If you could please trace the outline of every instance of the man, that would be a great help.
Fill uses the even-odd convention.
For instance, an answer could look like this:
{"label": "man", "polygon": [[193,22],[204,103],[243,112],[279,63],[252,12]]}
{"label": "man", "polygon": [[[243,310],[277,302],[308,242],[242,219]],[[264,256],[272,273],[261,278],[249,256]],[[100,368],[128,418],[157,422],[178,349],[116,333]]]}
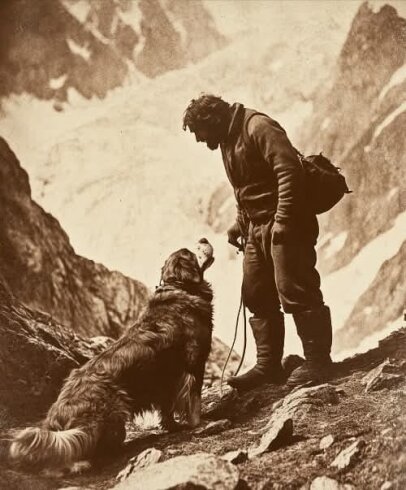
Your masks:
{"label": "man", "polygon": [[320,277],[315,268],[316,260],[315,246],[319,230],[316,216],[306,204],[302,166],[297,154],[282,127],[270,117],[247,108],[238,103],[231,105],[214,95],[203,95],[191,101],[184,114],[183,129],[189,128],[199,142],[205,142],[211,150],[221,148],[223,161],[227,175],[233,187],[237,203],[237,221],[228,231],[229,243],[237,247],[241,245],[240,239],[246,235],[244,256],[242,294],[244,302],[252,314],[250,322],[257,348],[257,363],[250,371],[237,377],[231,377],[227,383],[241,391],[246,391],[265,383],[280,383],[284,381],[284,373],[281,364],[284,342],[284,316],[281,310],[281,304],[285,313],[292,314],[303,346],[306,363],[293,371],[286,383],[291,387],[308,383],[320,383],[327,379],[331,361],[332,328],[329,308],[324,304],[320,286]]}

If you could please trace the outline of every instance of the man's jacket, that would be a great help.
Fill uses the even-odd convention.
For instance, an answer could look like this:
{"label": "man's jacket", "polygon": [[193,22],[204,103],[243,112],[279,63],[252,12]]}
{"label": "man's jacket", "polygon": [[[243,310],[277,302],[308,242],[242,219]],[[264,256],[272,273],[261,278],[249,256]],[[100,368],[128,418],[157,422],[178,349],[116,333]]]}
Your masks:
{"label": "man's jacket", "polygon": [[303,170],[296,152],[283,129],[277,122],[265,115],[260,114],[239,104],[231,105],[232,117],[227,138],[221,145],[222,157],[228,177],[234,189],[239,211],[248,216],[249,220],[256,224],[266,222],[273,218],[280,223],[292,223],[298,215],[303,205]]}

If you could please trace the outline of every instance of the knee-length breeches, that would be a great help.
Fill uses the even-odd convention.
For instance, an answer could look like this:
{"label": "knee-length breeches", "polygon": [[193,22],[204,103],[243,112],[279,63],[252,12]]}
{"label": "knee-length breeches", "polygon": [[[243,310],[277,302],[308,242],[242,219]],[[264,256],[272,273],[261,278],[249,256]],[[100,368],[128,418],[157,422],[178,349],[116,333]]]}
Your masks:
{"label": "knee-length breeches", "polygon": [[316,269],[316,254],[315,247],[319,230],[316,215],[306,215],[294,228],[281,244],[272,243],[271,229],[273,224],[273,219],[264,224],[255,225],[251,222],[244,256],[242,293],[245,304],[256,317],[266,317],[280,310],[281,304],[285,313],[297,313],[317,308],[323,304],[323,298],[320,288],[320,277]]}

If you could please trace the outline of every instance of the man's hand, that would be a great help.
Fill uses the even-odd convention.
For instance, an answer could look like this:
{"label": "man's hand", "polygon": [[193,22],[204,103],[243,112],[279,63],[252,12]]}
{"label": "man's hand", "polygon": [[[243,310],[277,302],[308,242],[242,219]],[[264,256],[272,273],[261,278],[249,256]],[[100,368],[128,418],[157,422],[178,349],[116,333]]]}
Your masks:
{"label": "man's hand", "polygon": [[275,221],[272,227],[272,243],[275,245],[286,243],[286,241],[292,238],[292,228],[288,225],[285,223],[280,223],[276,221]]}
{"label": "man's hand", "polygon": [[240,251],[244,250],[241,242],[239,242],[239,239],[242,238],[242,234],[239,226],[237,222],[234,225],[227,230],[228,239],[228,243],[229,243],[240,250]]}

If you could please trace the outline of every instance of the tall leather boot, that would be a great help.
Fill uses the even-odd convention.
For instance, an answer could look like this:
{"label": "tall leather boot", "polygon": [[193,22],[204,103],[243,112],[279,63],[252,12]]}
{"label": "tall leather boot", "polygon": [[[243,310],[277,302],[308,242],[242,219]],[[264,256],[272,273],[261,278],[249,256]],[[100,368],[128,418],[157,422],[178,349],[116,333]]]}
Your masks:
{"label": "tall leather boot", "polygon": [[256,344],[257,354],[257,363],[251,370],[239,376],[232,376],[227,381],[228,384],[239,391],[248,391],[265,383],[270,383],[279,384],[285,381],[284,372],[281,363],[283,353],[285,329],[283,313],[279,312],[273,316],[268,318],[258,318],[254,317],[250,318],[250,323]]}
{"label": "tall leather boot", "polygon": [[331,375],[332,363],[330,355],[332,340],[332,330],[330,310],[325,304],[317,309],[306,311],[293,315],[298,334],[302,342],[305,359],[303,364],[292,372],[287,381],[287,386],[291,388],[302,385],[312,385],[321,384],[327,381]]}

